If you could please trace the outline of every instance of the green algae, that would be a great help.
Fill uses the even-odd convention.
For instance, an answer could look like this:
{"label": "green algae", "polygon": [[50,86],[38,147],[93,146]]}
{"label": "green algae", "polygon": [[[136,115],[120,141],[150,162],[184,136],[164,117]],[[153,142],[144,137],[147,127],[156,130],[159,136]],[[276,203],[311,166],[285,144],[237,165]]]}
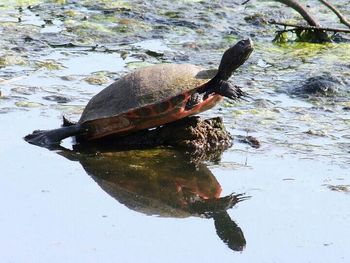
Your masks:
{"label": "green algae", "polygon": [[3,68],[8,66],[19,65],[23,66],[27,64],[28,63],[27,59],[26,59],[21,56],[14,54],[10,54],[6,55],[0,56],[0,68]]}
{"label": "green algae", "polygon": [[80,2],[82,2],[83,6],[89,7],[94,6],[99,7],[99,9],[130,9],[132,8],[132,4],[129,1],[121,0],[112,1],[108,0],[84,0]]}
{"label": "green algae", "polygon": [[18,107],[27,108],[35,108],[42,107],[43,105],[43,104],[35,102],[25,101],[19,101],[14,104]]}
{"label": "green algae", "polygon": [[84,82],[85,81],[91,85],[102,85],[107,83],[111,81],[110,80],[107,75],[106,72],[98,72],[84,78]]}
{"label": "green algae", "polygon": [[51,59],[47,59],[47,60],[40,61],[36,61],[35,63],[35,67],[38,69],[45,69],[51,71],[63,69],[65,67],[62,64],[56,61]]}
{"label": "green algae", "polygon": [[128,68],[131,69],[136,69],[148,66],[154,65],[155,64],[145,61],[131,61],[133,62],[128,62],[127,65]]}

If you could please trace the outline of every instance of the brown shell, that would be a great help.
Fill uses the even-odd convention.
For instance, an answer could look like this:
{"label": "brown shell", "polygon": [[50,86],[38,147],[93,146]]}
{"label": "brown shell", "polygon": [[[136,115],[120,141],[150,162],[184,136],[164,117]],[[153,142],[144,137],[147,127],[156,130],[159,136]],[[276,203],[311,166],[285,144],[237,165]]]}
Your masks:
{"label": "brown shell", "polygon": [[216,103],[223,98],[219,95],[212,95],[203,102],[188,110],[185,109],[186,103],[195,90],[207,82],[216,74],[216,70],[204,70],[197,66],[186,64],[161,64],[140,69],[123,77],[106,88],[92,98],[86,107],[79,121],[88,131],[83,137],[87,140],[97,139],[109,135],[120,135],[165,124],[188,116],[193,115],[213,107]]}
{"label": "brown shell", "polygon": [[109,86],[93,97],[87,105],[78,123],[82,123],[103,118],[109,118],[114,116],[150,105],[160,103],[185,92],[192,90],[207,82],[212,76],[212,72],[204,70],[200,67],[188,64],[161,64],[143,68],[126,75]]}

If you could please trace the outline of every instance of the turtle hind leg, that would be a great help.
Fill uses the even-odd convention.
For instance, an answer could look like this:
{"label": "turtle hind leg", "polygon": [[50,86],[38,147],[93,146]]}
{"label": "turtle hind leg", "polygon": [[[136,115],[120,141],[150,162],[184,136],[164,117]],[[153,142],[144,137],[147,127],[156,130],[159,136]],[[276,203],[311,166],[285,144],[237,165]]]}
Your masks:
{"label": "turtle hind leg", "polygon": [[78,124],[74,125],[60,128],[51,130],[36,130],[31,134],[25,136],[23,139],[29,143],[39,146],[47,148],[51,148],[60,144],[61,140],[62,140],[71,136],[82,134],[86,131]]}
{"label": "turtle hind leg", "polygon": [[201,93],[196,92],[195,93],[191,95],[186,104],[185,109],[186,110],[190,110],[201,103],[203,100],[203,95],[199,94]]}

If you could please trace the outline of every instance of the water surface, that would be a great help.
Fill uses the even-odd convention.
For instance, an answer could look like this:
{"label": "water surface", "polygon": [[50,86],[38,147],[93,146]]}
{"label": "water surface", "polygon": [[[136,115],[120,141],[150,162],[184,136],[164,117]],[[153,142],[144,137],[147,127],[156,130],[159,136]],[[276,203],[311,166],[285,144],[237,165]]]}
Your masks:
{"label": "water surface", "polygon": [[[263,13],[266,18],[274,17],[298,19],[291,11],[274,2],[255,2],[245,7],[226,1],[147,1],[13,1],[1,4],[0,21],[0,116],[1,124],[0,149],[1,177],[0,249],[2,262],[136,262],[214,262],[348,262],[350,255],[347,247],[350,241],[349,156],[350,146],[349,89],[350,44],[346,43],[320,45],[291,42],[282,45],[272,44],[274,28],[249,22],[248,16]],[[200,163],[196,168],[181,152],[161,150],[74,155],[70,152],[50,151],[27,144],[21,137],[34,130],[59,127],[63,114],[76,121],[90,97],[114,80],[137,67],[163,62],[192,63],[215,68],[223,51],[237,40],[248,36],[254,40],[256,48],[250,60],[235,74],[233,81],[242,86],[253,97],[252,101],[232,103],[226,101],[211,111],[204,113],[204,117],[223,116],[227,128],[233,135],[253,135],[261,141],[261,148],[255,149],[238,142],[223,154],[220,161]],[[224,229],[235,234],[236,248],[219,236],[212,211],[204,216],[190,205],[197,201],[228,196],[233,193],[245,193],[249,198],[224,211]],[[344,86],[337,96],[303,98],[290,95],[288,89],[300,86],[307,77],[327,73],[342,79]],[[350,10],[345,1],[339,1],[339,7],[350,18]],[[317,8],[318,1],[310,1],[312,9],[318,16],[325,10]],[[320,16],[323,23],[334,24],[334,17]],[[69,138],[62,145],[69,149],[73,148]]]}

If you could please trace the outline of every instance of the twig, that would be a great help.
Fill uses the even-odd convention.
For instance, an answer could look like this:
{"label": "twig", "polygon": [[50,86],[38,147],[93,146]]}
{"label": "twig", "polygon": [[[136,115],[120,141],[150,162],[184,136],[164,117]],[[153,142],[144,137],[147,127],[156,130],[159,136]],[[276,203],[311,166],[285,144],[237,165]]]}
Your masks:
{"label": "twig", "polygon": [[347,17],[343,16],[341,12],[333,5],[327,1],[325,0],[318,0],[321,2],[325,5],[332,11],[334,12],[332,13],[335,13],[340,20],[340,22],[344,24],[345,25],[350,28],[350,22],[345,18]]}
{"label": "twig", "polygon": [[309,30],[326,31],[335,32],[350,33],[350,29],[333,28],[327,27],[319,27],[303,25],[299,25],[288,23],[273,21],[274,20],[270,21],[267,23],[272,24],[279,25],[287,27],[292,27],[303,30]]}

